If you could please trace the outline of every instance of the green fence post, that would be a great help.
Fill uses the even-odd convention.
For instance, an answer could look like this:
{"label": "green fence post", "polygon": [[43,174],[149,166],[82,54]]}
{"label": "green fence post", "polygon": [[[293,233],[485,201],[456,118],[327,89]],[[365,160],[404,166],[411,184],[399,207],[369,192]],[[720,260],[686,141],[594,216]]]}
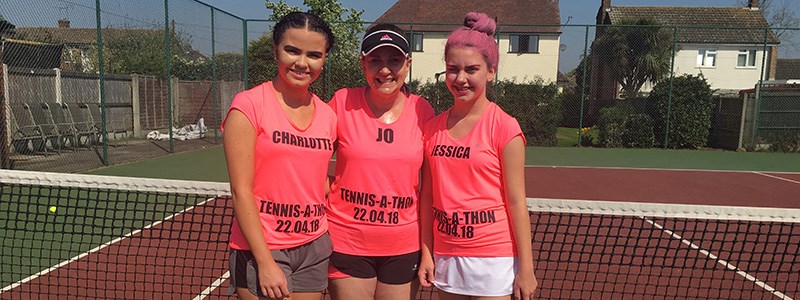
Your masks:
{"label": "green fence post", "polygon": [[756,96],[754,108],[753,133],[752,137],[753,145],[753,149],[757,148],[756,147],[757,141],[757,135],[759,131],[760,113],[760,103],[762,98],[763,88],[764,74],[766,70],[765,63],[766,65],[767,49],[769,27],[764,28],[764,39],[760,79],[756,87]]}
{"label": "green fence post", "polygon": [[214,133],[214,143],[217,144],[218,142],[218,133],[217,128],[219,128],[218,123],[219,115],[217,87],[218,82],[217,75],[217,61],[215,49],[215,11],[213,7],[211,7],[211,37],[212,73],[212,87],[214,111],[213,119]]}
{"label": "green fence post", "polygon": [[248,62],[249,58],[248,51],[248,33],[247,24],[248,20],[243,20],[243,52],[244,56],[243,65],[243,80],[244,90],[247,90],[249,88],[248,81]]}
{"label": "green fence post", "polygon": [[589,25],[586,25],[585,27],[584,48],[583,57],[582,80],[581,93],[579,123],[579,127],[578,134],[579,140],[578,147],[582,147],[582,143],[581,143],[583,135],[583,128],[584,108],[586,81],[587,74],[586,74],[588,62],[588,47],[589,29]]}
{"label": "green fence post", "polygon": [[170,153],[174,153],[173,136],[173,108],[172,89],[171,66],[170,36],[169,11],[169,0],[164,0],[165,16],[165,27],[164,40],[165,48],[166,70],[167,88],[168,110],[169,150]]}
{"label": "green fence post", "polygon": [[676,57],[677,39],[677,27],[673,27],[673,43],[671,59],[671,65],[669,83],[668,103],[666,120],[664,136],[664,148],[668,147],[670,124],[671,108],[671,104],[673,93],[673,88],[674,70]]}
{"label": "green fence post", "polygon": [[100,0],[96,0],[96,29],[98,53],[99,84],[100,103],[101,113],[101,136],[103,143],[103,154],[102,161],[103,165],[109,165],[108,152],[108,139],[106,121],[106,112],[104,80],[105,71],[103,61],[103,49],[102,36],[101,17]]}
{"label": "green fence post", "polygon": [[[414,38],[414,36],[413,21],[410,25],[409,29],[410,35],[409,34],[411,50],[410,51],[410,56],[413,56]],[[411,64],[409,68],[408,76],[407,81],[408,83],[412,82],[413,78],[412,74],[413,68],[413,64]]]}

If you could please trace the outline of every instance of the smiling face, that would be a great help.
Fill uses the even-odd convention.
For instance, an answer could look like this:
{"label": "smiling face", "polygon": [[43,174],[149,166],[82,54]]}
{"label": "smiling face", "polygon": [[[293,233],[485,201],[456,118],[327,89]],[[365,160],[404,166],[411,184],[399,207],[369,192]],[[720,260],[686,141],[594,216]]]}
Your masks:
{"label": "smiling face", "polygon": [[302,28],[292,28],[285,31],[280,41],[275,47],[275,58],[277,65],[278,72],[277,77],[284,82],[287,86],[298,89],[307,89],[309,86],[321,73],[327,53],[326,48],[327,43],[323,34],[318,32],[312,31]]}
{"label": "smiling face", "polygon": [[411,59],[406,57],[402,52],[392,47],[385,46],[374,50],[366,56],[362,57],[361,62],[362,70],[371,89],[381,94],[390,95],[397,93],[404,84],[410,65]]}
{"label": "smiling face", "polygon": [[471,47],[457,47],[448,50],[445,57],[446,65],[446,84],[451,93],[453,94],[456,102],[470,102],[480,98],[486,98],[486,84],[494,79],[494,70],[489,68],[486,61],[479,51]]}

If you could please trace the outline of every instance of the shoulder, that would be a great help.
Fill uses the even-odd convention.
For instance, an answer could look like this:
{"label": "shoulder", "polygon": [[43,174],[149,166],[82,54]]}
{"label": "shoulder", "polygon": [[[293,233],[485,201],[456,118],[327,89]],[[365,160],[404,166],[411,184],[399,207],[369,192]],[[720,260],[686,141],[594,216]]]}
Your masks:
{"label": "shoulder", "polygon": [[352,88],[344,88],[337,90],[334,94],[332,98],[332,100],[343,101],[351,99],[360,97],[363,93],[365,87],[354,87]]}
{"label": "shoulder", "polygon": [[447,117],[447,111],[446,111],[436,116],[434,116],[427,120],[424,124],[422,128],[423,128],[423,132],[427,134],[433,133],[434,131],[438,130],[444,119],[445,121]]}
{"label": "shoulder", "polygon": [[343,88],[336,91],[330,100],[329,105],[338,111],[340,107],[342,107],[349,103],[351,103],[363,95],[365,87],[356,87],[352,88]]}
{"label": "shoulder", "polygon": [[517,120],[512,116],[506,112],[494,102],[490,102],[488,109],[493,123],[501,126],[509,123],[518,124]]}
{"label": "shoulder", "polygon": [[274,93],[265,93],[265,91],[271,91],[273,88],[271,82],[265,82],[261,84],[241,92],[236,95],[236,97],[239,97],[253,99],[261,99],[259,98],[274,96]]}
{"label": "shoulder", "polygon": [[312,94],[313,99],[315,106],[317,115],[326,118],[332,118],[335,122],[336,118],[336,115],[333,108],[323,101],[316,95]]}
{"label": "shoulder", "polygon": [[230,108],[239,110],[247,114],[255,114],[261,111],[260,107],[262,107],[266,99],[270,97],[274,97],[274,93],[266,93],[265,91],[272,88],[271,82],[266,82],[250,89],[237,93],[232,102]]}
{"label": "shoulder", "polygon": [[435,116],[434,110],[430,103],[423,97],[419,95],[414,94],[410,94],[408,99],[415,108],[417,115],[419,115],[421,120],[427,120]]}

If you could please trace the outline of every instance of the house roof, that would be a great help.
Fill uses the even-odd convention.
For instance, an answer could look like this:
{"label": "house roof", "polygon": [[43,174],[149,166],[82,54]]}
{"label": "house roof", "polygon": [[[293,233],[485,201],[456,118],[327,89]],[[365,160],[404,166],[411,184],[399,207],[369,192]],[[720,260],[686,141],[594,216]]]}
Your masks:
{"label": "house roof", "polygon": [[[479,11],[497,19],[499,32],[560,33],[560,26],[510,26],[502,24],[517,25],[560,25],[560,17],[558,0],[416,0],[399,0],[375,21],[378,23],[394,23],[406,30],[437,32],[449,32],[462,25],[465,14],[471,11]],[[409,23],[414,23],[412,29]]]}
{"label": "house roof", "polygon": [[776,75],[775,79],[779,80],[790,79],[800,79],[800,59],[777,59]]}
{"label": "house roof", "polygon": [[[686,7],[664,6],[610,6],[608,13],[608,19],[603,22],[609,24],[618,24],[625,19],[651,18],[663,25],[685,27],[695,26],[712,27],[736,27],[736,29],[690,28],[678,28],[678,43],[716,44],[763,44],[765,39],[764,28],[769,26],[761,11],[740,7]],[[769,30],[767,40],[768,44],[778,44],[779,40],[773,31]]]}

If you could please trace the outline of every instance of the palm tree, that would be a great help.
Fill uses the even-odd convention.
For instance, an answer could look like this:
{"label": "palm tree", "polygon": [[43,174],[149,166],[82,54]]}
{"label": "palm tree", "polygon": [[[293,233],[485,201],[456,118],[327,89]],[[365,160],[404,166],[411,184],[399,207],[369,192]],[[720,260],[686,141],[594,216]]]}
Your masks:
{"label": "palm tree", "polygon": [[605,28],[602,34],[597,37],[592,46],[592,55],[596,55],[600,63],[621,87],[623,94],[627,97],[635,97],[644,83],[649,82],[655,83],[663,79],[669,74],[673,42],[669,31],[662,29],[659,23],[651,19],[624,19],[616,26]]}

